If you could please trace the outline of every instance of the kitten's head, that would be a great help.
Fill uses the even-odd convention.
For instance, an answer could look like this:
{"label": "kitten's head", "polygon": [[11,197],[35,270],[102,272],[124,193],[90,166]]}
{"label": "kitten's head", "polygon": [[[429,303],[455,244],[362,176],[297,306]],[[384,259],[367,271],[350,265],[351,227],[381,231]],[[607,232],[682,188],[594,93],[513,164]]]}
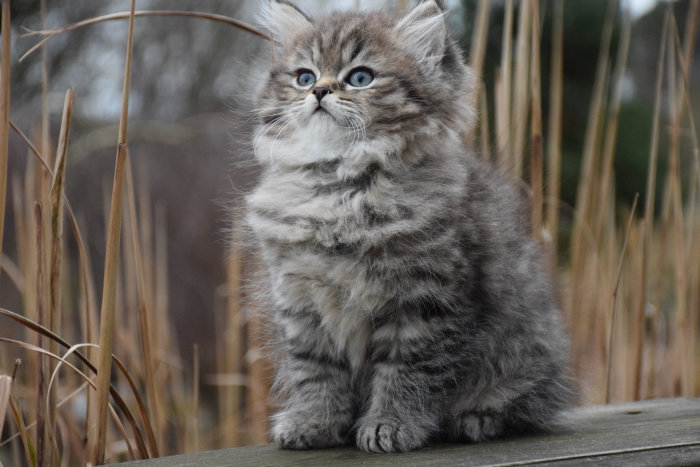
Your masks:
{"label": "kitten's head", "polygon": [[[285,146],[278,141],[306,132],[305,138],[348,140],[355,142],[390,135],[408,138],[429,128],[444,127],[465,131],[470,123],[467,95],[471,86],[471,74],[463,63],[458,49],[448,34],[441,2],[434,0],[423,1],[400,20],[393,20],[380,13],[339,12],[320,18],[311,18],[290,3],[280,0],[268,0],[262,12],[262,23],[275,41],[272,64],[256,94],[256,108],[261,124],[257,139],[275,143],[279,152]],[[311,154],[310,159],[320,158]]]}

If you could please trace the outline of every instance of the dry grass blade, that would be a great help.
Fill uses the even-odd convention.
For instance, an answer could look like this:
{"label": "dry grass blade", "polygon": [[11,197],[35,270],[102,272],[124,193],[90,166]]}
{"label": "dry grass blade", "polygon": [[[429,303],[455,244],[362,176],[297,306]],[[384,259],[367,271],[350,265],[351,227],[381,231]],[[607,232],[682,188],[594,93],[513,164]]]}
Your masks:
{"label": "dry grass blade", "polygon": [[0,337],[0,341],[18,346],[27,350],[33,351],[49,357],[64,364],[70,368],[86,382],[95,388],[95,386],[91,379],[75,366],[60,356],[40,347],[13,339]]}
{"label": "dry grass blade", "polygon": [[[161,404],[154,376],[154,362],[151,345],[151,336],[149,318],[152,310],[148,308],[150,301],[146,299],[147,288],[144,276],[144,262],[141,252],[138,230],[132,169],[127,150],[126,171],[126,187],[131,233],[132,249],[133,247],[138,297],[138,312],[141,335],[141,343],[143,351],[144,371],[144,378],[146,382],[147,398],[149,402],[149,415],[154,424],[155,432],[162,433],[159,425]],[[158,449],[153,454],[158,457]]]}
{"label": "dry grass blade", "polygon": [[12,387],[12,378],[7,375],[0,375],[0,435],[3,431],[4,421],[5,421],[7,410],[10,404],[10,398]]}
{"label": "dry grass blade", "polygon": [[[51,253],[49,277],[49,300],[48,327],[56,332],[61,330],[61,271],[63,240],[63,217],[64,199],[63,195],[65,179],[66,158],[73,105],[73,92],[69,89],[66,93],[55,163],[54,175],[49,195],[51,231]],[[52,435],[55,431],[55,415],[57,395],[55,390],[49,392],[49,400],[48,404],[49,410],[49,434]],[[53,342],[50,348],[54,353],[58,351],[57,345]],[[54,369],[52,363],[50,371]]]}
{"label": "dry grass blade", "polygon": [[21,292],[24,288],[24,280],[22,272],[15,262],[10,259],[10,258],[3,254],[0,259],[0,263],[3,271],[8,275],[8,277],[18,291]]}
{"label": "dry grass blade", "polygon": [[[95,390],[96,386],[90,378],[65,359],[72,353],[76,353],[78,356],[77,348],[95,344],[82,344],[76,345],[70,348],[64,357],[60,356],[42,348],[20,341],[12,339],[0,337],[0,342],[11,343],[27,350],[33,351],[49,357],[67,366],[83,379],[85,383],[90,385]],[[122,426],[118,416],[110,404],[109,409],[118,426]],[[121,430],[125,440],[128,444],[128,437],[125,432]]]}
{"label": "dry grass blade", "polygon": [[[21,412],[18,407],[20,406],[16,401],[15,395],[10,391],[8,402],[13,415],[18,432],[16,436],[20,437],[23,447],[27,465],[32,466],[36,465],[36,453],[30,437]],[[11,380],[14,382],[21,360],[16,359]],[[11,442],[14,437],[11,437],[2,443],[0,443],[0,447],[7,443]],[[0,433],[2,433],[2,420],[4,420],[4,415],[0,420]]]}
{"label": "dry grass blade", "polygon": [[518,24],[517,48],[516,53],[515,75],[513,94],[513,117],[510,122],[513,127],[510,133],[512,144],[512,150],[513,166],[511,167],[513,178],[519,181],[522,177],[524,152],[528,118],[530,90],[529,76],[531,35],[530,30],[532,23],[531,19],[533,7],[533,0],[521,0],[519,9]]}
{"label": "dry grass blade", "polygon": [[595,78],[593,94],[590,106],[585,136],[581,174],[577,191],[575,221],[573,235],[574,268],[579,267],[579,258],[586,253],[581,243],[585,221],[588,217],[595,185],[594,180],[594,174],[600,138],[601,121],[603,113],[609,64],[609,56],[613,32],[614,20],[618,3],[617,1],[609,1],[602,33],[601,43]]}
{"label": "dry grass blade", "polygon": [[[637,312],[637,332],[643,336],[644,324],[644,309],[649,300],[650,283],[649,274],[649,267],[654,226],[654,214],[656,179],[661,111],[661,100],[663,91],[664,75],[664,64],[671,14],[670,7],[666,13],[661,39],[661,43],[657,68],[654,108],[647,179],[645,198],[644,229],[642,269],[642,288],[644,296]],[[642,393],[642,372],[644,352],[643,340],[640,340],[636,350],[638,363],[635,369],[636,388],[635,393],[635,399],[641,399]]]}
{"label": "dry grass blade", "polygon": [[532,194],[532,231],[534,238],[541,239],[542,234],[543,184],[542,179],[543,175],[542,146],[542,116],[540,62],[540,34],[539,1],[533,0],[533,4],[531,16],[531,42],[530,47],[531,51],[530,70],[531,132],[531,157],[530,166],[531,170],[530,183]]}
{"label": "dry grass blade", "polygon": [[66,93],[56,160],[53,175],[53,180],[50,192],[52,249],[50,285],[51,291],[51,329],[60,330],[59,309],[61,298],[60,274],[63,230],[63,214],[64,202],[63,189],[65,182],[65,177],[67,146],[73,106],[73,91],[69,89]]}
{"label": "dry grass blade", "polygon": [[497,101],[496,124],[497,149],[498,164],[501,170],[505,171],[510,169],[511,145],[510,129],[511,123],[511,116],[512,56],[512,34],[513,12],[513,0],[506,0],[501,57],[500,73],[496,77],[497,86],[496,101]]}
{"label": "dry grass blade", "polygon": [[200,371],[200,365],[199,348],[198,344],[194,344],[193,349],[193,396],[192,407],[193,405],[192,420],[192,441],[193,451],[195,452],[199,451],[199,407],[200,397],[199,393]]}
{"label": "dry grass blade", "polygon": [[13,396],[10,397],[10,405],[18,430],[18,434],[22,442],[25,455],[25,459],[28,466],[36,466],[36,451],[28,431],[28,427],[25,425],[21,410],[19,409],[19,405]]}
{"label": "dry grass blade", "polygon": [[640,194],[636,193],[630,213],[618,266],[616,279],[616,283],[612,297],[612,307],[610,317],[608,332],[606,363],[606,388],[605,397],[606,403],[610,403],[612,376],[612,357],[613,341],[616,318],[616,308],[618,292],[621,280],[627,246]]}
{"label": "dry grass blade", "polygon": [[[79,394],[87,388],[88,384],[87,382],[83,382],[82,384],[71,393],[57,403],[57,408],[60,408],[68,402],[72,400]],[[18,437],[21,437],[22,433],[20,432],[0,442],[0,447],[4,447],[4,446]],[[31,423],[24,428],[29,429],[34,427],[36,423]]]}
{"label": "dry grass blade", "polygon": [[[265,39],[270,40],[269,36],[252,26],[242,21],[222,15],[200,12],[158,10],[152,11],[138,11],[134,12],[134,17],[159,16],[186,17],[199,18],[222,23],[230,25]],[[130,19],[130,12],[118,12],[84,20],[60,28],[40,31],[29,31],[19,37],[42,36],[46,36],[21,56],[18,62],[22,62],[28,56],[59,34],[82,27],[100,23],[107,21]]]}
{"label": "dry grass blade", "polygon": [[119,134],[108,229],[100,327],[100,348],[97,381],[97,427],[96,442],[92,443],[94,450],[91,458],[94,465],[104,464],[107,430],[108,405],[113,345],[115,330],[115,305],[119,254],[120,234],[122,221],[124,176],[127,153],[127,124],[134,20],[135,0],[131,0],[131,5],[127,43]]}
{"label": "dry grass blade", "polygon": [[551,258],[552,264],[552,270],[556,270],[558,262],[557,257],[557,249],[559,234],[559,203],[561,187],[562,120],[563,90],[563,34],[564,0],[555,1],[554,21],[553,25],[552,54],[550,76],[550,99],[548,133],[547,208],[546,219],[553,245]]}
{"label": "dry grass blade", "polygon": [[[613,85],[613,90],[606,128],[603,151],[603,160],[601,166],[602,174],[599,188],[600,192],[597,202],[599,206],[608,206],[608,199],[611,189],[613,166],[617,136],[620,107],[622,101],[625,82],[625,73],[630,43],[632,24],[632,19],[628,10],[624,15],[620,44],[618,46],[618,53],[612,79]],[[595,238],[599,240],[602,232],[606,209],[600,208],[595,219],[593,230]]]}
{"label": "dry grass blade", "polygon": [[[43,153],[48,153],[50,142],[50,125],[49,120],[48,97],[49,80],[48,75],[48,56],[47,47],[42,47],[41,66],[42,83],[41,100],[41,148]],[[45,28],[46,10],[46,0],[40,0],[40,15],[41,27]]]}
{"label": "dry grass blade", "polygon": [[[45,417],[46,409],[44,396],[46,392],[46,377],[49,362],[40,357],[35,380],[37,429],[37,465],[42,465],[50,463],[50,453],[48,441],[48,430]],[[45,293],[44,238],[44,216],[41,203],[35,202],[36,244],[36,289],[37,319],[39,324],[43,326],[47,321],[45,314],[46,299]],[[39,346],[44,347],[44,342],[40,336]]]}
{"label": "dry grass blade", "polygon": [[476,25],[472,37],[470,58],[471,57],[470,65],[474,74],[474,85],[470,99],[472,106],[478,107],[482,84],[483,65],[484,61],[488,36],[488,24],[490,9],[490,0],[480,0],[476,16]]}
{"label": "dry grass blade", "polygon": [[[113,354],[112,359],[127,381],[137,404],[145,427],[151,452],[154,452],[154,438],[152,428],[146,414],[145,406],[136,386],[135,382],[123,363]],[[19,323],[27,328],[59,343],[64,347],[70,348],[71,344],[61,337],[39,324],[32,321],[27,318],[6,309],[0,307],[0,315],[3,315]],[[148,452],[143,441],[143,437],[134,417],[130,410],[114,386],[110,386],[110,394],[130,424],[135,435],[139,451],[139,455],[143,458],[148,458]],[[90,362],[82,353],[76,351],[74,353],[78,359],[92,371],[98,374],[97,367]]]}
{"label": "dry grass blade", "polygon": [[[58,375],[61,366],[71,354],[75,353],[79,349],[85,347],[98,347],[94,344],[88,344],[76,344],[72,346],[66,351],[54,370],[49,381],[49,390],[50,390]],[[88,378],[85,382],[95,389],[94,383]],[[58,403],[55,406],[56,409],[59,405]]]}
{"label": "dry grass blade", "polygon": [[7,169],[9,145],[10,101],[11,46],[10,31],[10,0],[2,0],[2,6],[0,58],[0,254],[2,251],[4,227],[6,199]]}
{"label": "dry grass blade", "polygon": [[[65,193],[62,193],[63,201],[66,211],[69,217],[79,251],[79,255],[81,268],[81,277],[83,284],[83,289],[86,306],[89,307],[90,302],[89,295],[90,285],[88,275],[89,268],[85,243],[71,205],[66,197]],[[30,151],[41,164],[50,176],[54,179],[54,172],[47,161],[42,154],[22,131],[10,120],[9,124],[12,129],[23,141]],[[89,321],[86,325],[88,330],[92,328],[91,324]],[[87,317],[91,316],[89,308],[87,311]],[[92,341],[89,335],[87,340]]]}
{"label": "dry grass blade", "polygon": [[132,446],[129,440],[129,438],[123,425],[118,417],[116,412],[110,404],[109,409],[116,426],[118,430],[126,444],[129,457],[129,459],[135,459],[136,457]]}

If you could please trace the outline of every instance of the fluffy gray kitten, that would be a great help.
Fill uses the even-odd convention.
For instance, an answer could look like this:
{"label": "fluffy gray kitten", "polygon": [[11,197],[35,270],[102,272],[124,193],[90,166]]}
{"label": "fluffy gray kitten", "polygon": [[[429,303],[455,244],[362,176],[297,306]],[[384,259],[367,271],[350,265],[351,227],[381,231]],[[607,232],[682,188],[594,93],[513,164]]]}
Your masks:
{"label": "fluffy gray kitten", "polygon": [[514,187],[471,154],[460,135],[474,126],[473,110],[468,106],[472,77],[446,27],[442,4],[425,0],[398,22],[379,13],[345,12],[312,19],[287,2],[271,0],[263,10],[264,24],[276,41],[274,60],[255,97],[259,124],[254,142],[256,157],[263,169],[260,185],[247,197],[247,220],[261,249],[282,350],[275,385],[286,395],[282,410],[273,417],[272,438],[282,448],[303,449],[335,446],[354,441],[360,449],[372,452],[409,451],[435,440],[480,441],[529,428],[545,428],[570,397],[564,373],[568,350],[552,288],[538,245],[531,239],[527,208]]}

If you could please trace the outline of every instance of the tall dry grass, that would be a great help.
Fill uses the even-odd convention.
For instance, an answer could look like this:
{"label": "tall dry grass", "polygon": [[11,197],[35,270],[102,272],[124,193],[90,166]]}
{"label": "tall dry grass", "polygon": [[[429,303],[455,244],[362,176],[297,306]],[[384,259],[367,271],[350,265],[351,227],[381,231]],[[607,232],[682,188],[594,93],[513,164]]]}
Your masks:
{"label": "tall dry grass", "polygon": [[[9,120],[10,57],[9,0],[3,0],[1,85],[0,90],[0,239],[3,231],[7,168],[7,133],[12,129],[28,147],[26,171],[10,180],[16,251],[3,251],[1,280],[12,282],[23,299],[19,313],[0,308],[0,321],[17,321],[26,334],[18,341],[0,333],[3,353],[22,355],[23,362],[13,367],[0,353],[0,427],[7,427],[0,440],[0,455],[10,456],[14,465],[46,465],[96,463],[266,442],[270,365],[265,356],[261,318],[245,286],[256,274],[247,252],[232,245],[226,255],[227,281],[217,289],[217,369],[215,375],[199,374],[199,348],[194,349],[193,374],[186,371],[168,310],[167,237],[163,215],[144,189],[136,190],[127,148],[128,57],[124,71],[124,95],[111,204],[104,207],[108,236],[101,308],[99,315],[94,274],[79,220],[63,192],[73,96],[67,92],[57,150],[50,148],[47,55],[42,49],[43,105],[37,112],[40,128],[34,141]],[[563,64],[569,58],[563,47],[565,1],[506,0],[500,65],[495,83],[478,83],[470,100],[480,113],[479,126],[470,138],[483,154],[531,191],[533,235],[543,243],[561,283],[562,308],[572,337],[572,375],[580,382],[585,404],[700,394],[698,330],[700,305],[700,219],[697,214],[700,179],[700,147],[691,101],[694,91],[690,74],[698,17],[698,0],[692,0],[682,39],[670,5],[667,11],[658,57],[655,111],[649,126],[649,169],[642,213],[633,205],[619,205],[615,193],[614,163],[622,94],[632,23],[623,17],[616,56],[612,58],[613,26],[618,19],[617,2],[611,2],[600,42],[600,51],[582,156],[582,168],[574,214],[561,203]],[[117,19],[130,19],[129,44],[134,17],[175,14],[225,22],[261,34],[249,26],[224,16],[192,12],[137,12],[133,11],[86,20],[62,29],[30,33],[43,37],[34,51],[65,30]],[[477,77],[483,76],[491,1],[480,0],[470,57]],[[542,8],[553,8],[553,31],[542,30]],[[542,104],[543,82],[549,82],[549,121],[544,121]],[[656,185],[661,153],[669,154],[663,185]],[[217,401],[201,399],[201,385],[216,388]],[[549,80],[542,80],[541,57],[551,54]],[[551,34],[552,50],[540,49],[542,34]],[[67,241],[77,244],[78,258],[68,258]],[[564,228],[562,217],[574,218],[571,232]],[[570,237],[570,247],[563,253],[557,246]],[[662,208],[657,217],[653,208],[658,197]],[[661,141],[669,141],[667,151],[659,152]],[[63,219],[69,220],[70,230],[64,232]],[[681,167],[692,167],[684,177]]]}

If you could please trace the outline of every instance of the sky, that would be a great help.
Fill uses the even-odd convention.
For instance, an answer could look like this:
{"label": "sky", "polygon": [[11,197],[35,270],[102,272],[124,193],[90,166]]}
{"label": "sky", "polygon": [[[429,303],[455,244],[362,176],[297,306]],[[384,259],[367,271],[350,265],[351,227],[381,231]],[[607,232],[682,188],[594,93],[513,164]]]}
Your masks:
{"label": "sky", "polygon": [[631,11],[634,18],[641,16],[654,7],[658,0],[627,0],[627,4]]}

